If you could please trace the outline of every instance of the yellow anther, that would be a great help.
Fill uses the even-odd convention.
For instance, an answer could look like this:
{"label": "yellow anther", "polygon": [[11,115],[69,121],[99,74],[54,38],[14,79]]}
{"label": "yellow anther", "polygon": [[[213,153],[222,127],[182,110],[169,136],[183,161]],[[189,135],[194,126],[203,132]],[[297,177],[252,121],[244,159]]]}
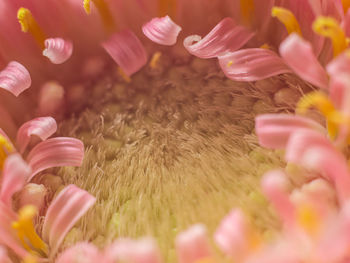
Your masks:
{"label": "yellow anther", "polygon": [[260,48],[265,49],[271,49],[271,46],[269,44],[265,43],[264,44],[260,46]]}
{"label": "yellow anther", "polygon": [[162,53],[160,52],[155,52],[152,57],[149,64],[152,69],[157,69],[155,68],[159,67],[159,63]]}
{"label": "yellow anther", "polygon": [[318,232],[320,225],[320,221],[316,211],[309,206],[305,205],[303,205],[297,209],[297,220],[298,224],[306,230],[310,235],[314,235]]}
{"label": "yellow anther", "polygon": [[14,151],[14,149],[10,141],[5,137],[0,134],[0,170],[2,169],[6,158],[7,158],[8,155]]}
{"label": "yellow anther", "polygon": [[48,250],[47,246],[37,234],[34,227],[33,220],[37,213],[37,207],[30,205],[22,207],[19,211],[18,216],[18,221],[13,222],[12,226],[17,232],[17,234],[23,245],[29,252],[43,254],[47,255]]}
{"label": "yellow anther", "polygon": [[322,16],[317,18],[314,22],[312,27],[315,32],[322,36],[330,38],[332,42],[333,46],[333,55],[336,56],[346,49],[347,47],[347,43],[346,36],[344,32],[337,21],[334,18],[330,17],[324,17]]}
{"label": "yellow anther", "polygon": [[22,262],[23,263],[38,263],[38,259],[32,255],[28,255],[30,256],[25,257]]}
{"label": "yellow anther", "polygon": [[302,33],[298,22],[294,15],[290,10],[280,7],[273,7],[271,11],[271,15],[274,17],[275,17],[282,23],[283,23],[287,30],[288,34],[295,33],[302,35]]}
{"label": "yellow anther", "polygon": [[122,68],[118,67],[117,70],[118,73],[123,79],[126,83],[130,83],[131,82],[131,78],[124,72]]}
{"label": "yellow anther", "polygon": [[341,0],[344,12],[344,14],[346,14],[350,6],[350,0]]}
{"label": "yellow anther", "polygon": [[176,0],[158,0],[158,12],[159,16],[163,16],[168,15],[173,18],[175,18],[176,12]]}
{"label": "yellow anther", "polygon": [[227,67],[231,67],[233,65],[233,61],[231,60],[227,63]]}
{"label": "yellow anther", "polygon": [[46,37],[44,33],[37,22],[36,21],[33,16],[29,9],[25,8],[21,8],[20,7],[17,13],[17,18],[21,26],[21,30],[24,32],[29,32],[33,37],[39,45],[41,48],[45,48],[44,43]]}
{"label": "yellow anther", "polygon": [[259,234],[256,232],[251,231],[251,233],[249,233],[248,238],[249,245],[251,250],[253,250],[253,251],[260,247],[261,243],[262,245],[262,240]]}
{"label": "yellow anther", "polygon": [[307,110],[313,107],[317,108],[325,117],[329,117],[328,116],[335,111],[333,104],[330,100],[327,95],[321,92],[317,91],[313,92],[311,92],[302,97],[299,101],[296,108],[297,113],[303,114],[307,112]]}
{"label": "yellow anther", "polygon": [[91,12],[91,2],[93,2],[98,11],[98,12],[107,31],[110,32],[114,31],[116,26],[114,21],[113,16],[108,6],[104,0],[83,0],[83,4],[85,12],[88,14],[92,13]]}
{"label": "yellow anther", "polygon": [[240,0],[240,10],[243,20],[242,22],[247,25],[248,24],[250,24],[253,16],[254,14],[255,7],[254,2],[254,0]]}

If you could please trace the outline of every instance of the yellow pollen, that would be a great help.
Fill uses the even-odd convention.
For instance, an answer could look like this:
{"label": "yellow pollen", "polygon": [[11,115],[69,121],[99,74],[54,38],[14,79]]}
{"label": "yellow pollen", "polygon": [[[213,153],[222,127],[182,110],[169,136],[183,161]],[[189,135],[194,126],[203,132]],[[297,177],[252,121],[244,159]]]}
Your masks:
{"label": "yellow pollen", "polygon": [[271,11],[271,13],[272,17],[276,17],[281,23],[283,23],[287,30],[288,34],[295,33],[302,35],[302,33],[298,22],[294,15],[290,10],[280,7],[273,7]]}
{"label": "yellow pollen", "polygon": [[7,138],[1,135],[0,136],[0,170],[2,169],[6,158],[10,153],[14,151],[14,149],[11,143],[12,142],[9,142]]}
{"label": "yellow pollen", "polygon": [[44,43],[46,37],[39,25],[34,18],[30,10],[26,8],[20,7],[17,13],[17,18],[21,26],[21,31],[30,33],[39,45],[41,48],[45,48]]}
{"label": "yellow pollen", "polygon": [[242,22],[247,25],[248,24],[251,22],[253,15],[255,9],[254,0],[240,0],[240,11],[243,18],[243,20]]}
{"label": "yellow pollen", "polygon": [[233,61],[231,60],[227,63],[227,67],[231,67],[233,65]]}
{"label": "yellow pollen", "polygon": [[149,64],[152,69],[155,69],[159,67],[159,63],[162,53],[160,52],[155,52],[153,55]]}
{"label": "yellow pollen", "polygon": [[260,48],[265,49],[270,49],[271,47],[269,44],[265,43],[264,44],[260,46]]}
{"label": "yellow pollen", "polygon": [[350,0],[341,0],[344,12],[344,14],[346,14],[350,6]]}
{"label": "yellow pollen", "polygon": [[336,56],[346,49],[347,47],[347,43],[346,36],[344,32],[337,21],[333,18],[331,17],[327,17],[319,16],[314,22],[312,27],[315,32],[320,35],[331,39],[333,46],[333,55]]}
{"label": "yellow pollen", "polygon": [[118,73],[123,79],[126,83],[130,83],[131,81],[130,75],[129,77],[125,72],[124,72],[122,68],[118,67],[117,69]]}
{"label": "yellow pollen", "polygon": [[298,224],[306,230],[310,235],[314,235],[318,232],[320,224],[318,215],[317,214],[315,210],[310,207],[306,205],[304,205],[299,208],[298,207],[297,216],[297,220]]}
{"label": "yellow pollen", "polygon": [[159,16],[163,16],[168,15],[173,18],[175,18],[176,12],[176,0],[159,0],[158,3],[158,12]]}
{"label": "yellow pollen", "polygon": [[33,220],[37,213],[37,207],[30,205],[22,207],[19,211],[18,216],[18,221],[13,222],[12,226],[17,232],[17,234],[23,245],[27,250],[34,254],[43,254],[47,255],[48,251],[47,245],[41,239],[36,232],[34,227]]}
{"label": "yellow pollen", "polygon": [[99,14],[100,15],[105,28],[110,33],[114,31],[116,26],[114,21],[113,16],[108,6],[104,0],[83,0],[83,4],[85,12],[88,14],[92,13],[91,12],[91,2],[93,2],[97,9]]}

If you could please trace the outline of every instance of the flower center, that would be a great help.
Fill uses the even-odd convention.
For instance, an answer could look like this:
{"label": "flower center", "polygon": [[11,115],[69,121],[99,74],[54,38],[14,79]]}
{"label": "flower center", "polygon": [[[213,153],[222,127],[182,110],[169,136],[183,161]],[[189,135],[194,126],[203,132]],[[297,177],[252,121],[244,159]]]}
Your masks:
{"label": "flower center", "polygon": [[156,238],[167,259],[171,261],[174,257],[173,240],[178,233],[195,223],[203,222],[212,234],[222,218],[235,206],[245,210],[255,226],[267,235],[279,226],[267,207],[267,203],[260,191],[260,178],[268,169],[285,166],[280,155],[259,147],[254,132],[254,119],[257,114],[288,109],[301,97],[299,91],[293,87],[285,88],[291,76],[283,76],[253,83],[239,83],[226,79],[216,64],[216,60],[203,60],[184,55],[170,55],[166,52],[155,52],[148,66],[133,76],[127,83],[115,68],[95,83],[90,94],[86,96],[89,107],[78,115],[66,120],[60,125],[60,133],[82,139],[87,148],[83,167],[75,171],[64,167],[59,173],[67,183],[73,183],[89,192],[97,198],[97,204],[68,236],[66,246],[78,240],[90,240],[101,246],[116,237],[138,237],[148,235]]}

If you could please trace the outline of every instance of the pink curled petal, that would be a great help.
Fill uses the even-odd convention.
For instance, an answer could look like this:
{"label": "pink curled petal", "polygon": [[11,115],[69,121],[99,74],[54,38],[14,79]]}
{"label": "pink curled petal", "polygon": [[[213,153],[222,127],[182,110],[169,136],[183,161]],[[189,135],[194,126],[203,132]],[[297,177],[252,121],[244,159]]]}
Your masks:
{"label": "pink curled petal", "polygon": [[316,57],[313,52],[311,44],[304,40],[297,34],[290,34],[281,44],[279,50],[281,55],[289,67],[291,67],[298,76],[314,85],[326,90],[328,86],[328,78],[327,74],[324,69],[318,61]]}
{"label": "pink curled petal", "polygon": [[202,260],[208,259],[212,257],[212,254],[207,236],[205,225],[198,224],[191,227],[187,230],[177,235],[175,243],[179,263],[193,263],[198,262]]}
{"label": "pink curled petal", "polygon": [[248,248],[248,235],[247,231],[248,229],[247,222],[241,210],[235,209],[228,215],[222,220],[219,226],[214,235],[214,238],[217,244],[225,254],[233,258],[238,259],[246,253]]}
{"label": "pink curled petal", "polygon": [[316,122],[310,119],[295,115],[281,114],[264,114],[256,117],[255,121],[255,125],[256,133],[258,137],[260,145],[267,148],[276,149],[283,149],[286,147],[288,140],[292,133],[299,129],[312,129],[324,133],[326,132],[325,128]]}
{"label": "pink curled petal", "polygon": [[236,24],[234,20],[230,18],[225,18],[215,26],[203,39],[199,35],[194,35],[187,37],[184,41],[184,45],[188,52],[198,57],[203,58],[211,58],[220,56],[227,52],[231,52],[236,50],[240,48],[250,40],[255,34],[243,27]]}
{"label": "pink curled petal", "polygon": [[73,43],[70,41],[65,40],[61,38],[50,38],[45,40],[44,45],[45,43],[45,48],[43,51],[43,55],[47,57],[53,64],[61,64],[67,61],[71,56],[73,52]]}
{"label": "pink curled petal", "polygon": [[12,198],[13,194],[21,190],[27,181],[31,173],[31,169],[18,153],[9,155],[6,160],[5,160],[2,177],[0,193],[0,199],[2,202],[12,208]]}
{"label": "pink curled petal", "polygon": [[172,20],[169,16],[165,16],[165,17],[158,18],[154,18],[149,22],[143,25],[142,28],[144,35],[154,42],[162,45],[166,45],[170,46],[176,44],[178,35],[182,29],[175,23]]}
{"label": "pink curled petal", "polygon": [[160,263],[161,259],[160,252],[154,240],[150,238],[143,238],[138,240],[124,239],[120,239],[116,241],[109,246],[105,250],[105,256],[106,262],[121,262],[144,263]]}
{"label": "pink curled petal", "polygon": [[331,77],[336,76],[337,76],[340,74],[349,74],[350,70],[350,55],[349,51],[345,51],[332,60],[326,67],[327,71]]}
{"label": "pink curled petal", "polygon": [[102,46],[106,51],[112,58],[122,69],[129,76],[133,74],[142,68],[147,62],[147,55],[145,50],[141,42],[133,32],[129,30],[125,30],[111,36],[108,40],[102,43]]}
{"label": "pink curled petal", "polygon": [[271,171],[265,174],[262,180],[262,188],[264,193],[275,208],[283,222],[288,226],[292,226],[294,223],[295,212],[295,208],[291,201],[287,192],[287,187],[288,181],[285,174],[282,171],[276,170],[275,171]]}
{"label": "pink curled petal", "polygon": [[17,96],[25,90],[29,88],[31,84],[31,78],[29,73],[25,67],[19,63],[15,61],[13,61],[8,64],[6,68],[0,72],[0,88],[2,88],[10,92],[16,96]]}
{"label": "pink curled petal", "polygon": [[35,146],[30,152],[27,158],[28,163],[32,169],[32,173],[29,180],[35,175],[41,171],[50,168],[54,167],[69,166],[81,166],[83,160],[84,154],[84,145],[80,140],[72,138],[64,137],[55,137],[42,142]]}
{"label": "pink curled petal", "polygon": [[8,256],[6,249],[2,247],[0,247],[0,262],[3,263],[10,263],[12,262]]}
{"label": "pink curled petal", "polygon": [[[70,247],[64,251],[60,254],[55,262],[58,263],[95,263],[101,261],[101,255],[97,247],[92,244],[85,242],[80,242]],[[104,263],[104,261],[101,262]]]}
{"label": "pink curled petal", "polygon": [[10,207],[6,205],[2,202],[0,202],[0,245],[3,245],[13,250],[16,254],[22,258],[25,258],[29,253],[30,252],[26,251],[21,242],[17,237],[13,229],[12,228],[12,223],[17,220],[17,216]]}
{"label": "pink curled petal", "polygon": [[270,50],[258,48],[253,48],[251,49],[245,49],[223,55],[218,57],[221,68],[227,77],[233,80],[238,81],[255,81],[263,79],[277,75],[285,73],[293,73],[290,69],[278,55]]}
{"label": "pink curled petal", "polygon": [[74,225],[87,211],[95,202],[95,198],[87,192],[79,188],[74,185],[69,185],[62,190],[57,197],[53,200],[48,209],[45,218],[43,226],[43,239],[49,244],[51,249],[50,251],[51,255],[54,255],[59,247],[65,236],[68,232]]}
{"label": "pink curled petal", "polygon": [[308,147],[303,155],[303,157],[301,160],[301,164],[307,168],[315,170],[320,172],[332,180],[336,187],[336,190],[339,200],[343,203],[348,200],[350,200],[350,174],[347,165],[347,161],[342,154],[334,149],[328,147],[320,146],[315,146],[313,147]]}
{"label": "pink curled petal", "polygon": [[57,128],[56,120],[51,117],[40,117],[29,121],[23,124],[19,129],[17,133],[17,137],[16,140],[18,148],[20,153],[23,153],[29,142],[32,135],[34,135],[38,136],[41,140],[45,140],[49,137],[56,132]]}

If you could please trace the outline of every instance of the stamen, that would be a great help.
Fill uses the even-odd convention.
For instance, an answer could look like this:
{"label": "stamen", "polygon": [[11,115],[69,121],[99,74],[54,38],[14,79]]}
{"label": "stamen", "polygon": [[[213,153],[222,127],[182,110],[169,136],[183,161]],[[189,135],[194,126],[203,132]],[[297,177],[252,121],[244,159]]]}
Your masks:
{"label": "stamen", "polygon": [[162,16],[169,15],[171,18],[175,18],[176,12],[176,0],[159,0],[158,5],[158,15],[162,17]]}
{"label": "stamen", "polygon": [[344,14],[346,14],[350,6],[350,0],[341,0],[344,12]]}
{"label": "stamen", "polygon": [[265,49],[271,49],[271,46],[269,44],[265,43],[264,44],[260,46],[260,48]]}
{"label": "stamen", "polygon": [[37,207],[30,205],[22,207],[19,211],[18,221],[13,222],[12,227],[17,230],[17,234],[23,245],[27,250],[35,254],[36,253],[42,254],[43,253],[47,255],[48,250],[47,246],[38,235],[35,230],[33,222],[33,218],[37,215]]}
{"label": "stamen", "polygon": [[156,69],[159,65],[159,61],[161,57],[162,53],[160,52],[155,52],[153,55],[149,64],[152,69]]}
{"label": "stamen", "polygon": [[232,60],[228,61],[227,66],[227,67],[231,67],[233,65],[233,61]]}
{"label": "stamen", "polygon": [[118,73],[126,83],[130,83],[131,82],[131,78],[125,73],[121,67],[118,67],[117,69]]}
{"label": "stamen", "polygon": [[29,32],[33,37],[39,45],[40,47],[44,49],[45,48],[44,43],[46,37],[39,25],[34,18],[30,10],[26,8],[20,7],[17,13],[17,18],[21,26],[21,30],[24,32]]}
{"label": "stamen", "polygon": [[5,160],[10,153],[14,151],[12,144],[8,140],[8,139],[0,134],[0,170],[2,169],[4,164]]}
{"label": "stamen", "polygon": [[317,215],[315,211],[311,207],[307,206],[303,205],[305,206],[300,207],[297,212],[297,221],[301,227],[303,227],[310,235],[314,235],[318,232],[319,226],[319,220]]}
{"label": "stamen", "polygon": [[243,19],[243,23],[247,24],[251,22],[253,15],[255,7],[254,4],[254,0],[240,0],[240,9]]}
{"label": "stamen", "polygon": [[298,22],[294,15],[290,10],[280,7],[273,7],[271,11],[271,13],[272,17],[276,17],[279,21],[283,23],[286,28],[288,32],[288,34],[295,33],[302,35],[302,33]]}
{"label": "stamen", "polygon": [[91,2],[93,2],[96,7],[104,25],[107,31],[110,33],[114,31],[116,26],[114,21],[113,16],[108,6],[104,0],[84,0],[83,3],[84,9],[87,14],[90,14],[91,12]]}
{"label": "stamen", "polygon": [[331,39],[333,46],[333,53],[335,57],[347,48],[347,43],[346,36],[344,32],[337,21],[334,18],[330,17],[325,17],[321,16],[316,19],[313,24],[313,30],[320,35]]}

